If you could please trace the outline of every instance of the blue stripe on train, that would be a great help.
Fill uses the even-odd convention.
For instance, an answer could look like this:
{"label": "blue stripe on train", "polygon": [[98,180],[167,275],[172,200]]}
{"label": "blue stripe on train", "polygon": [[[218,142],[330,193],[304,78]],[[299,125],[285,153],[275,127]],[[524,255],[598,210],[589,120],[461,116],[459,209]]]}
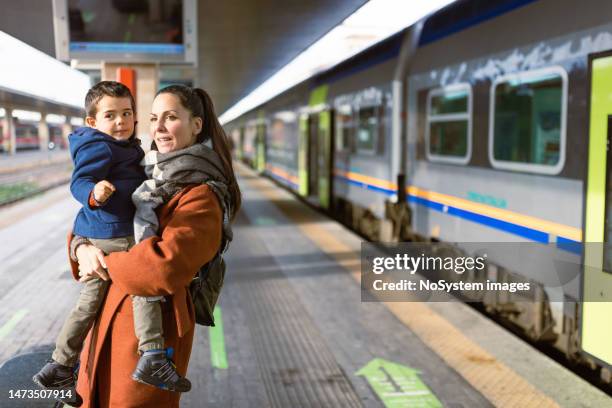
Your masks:
{"label": "blue stripe on train", "polygon": [[274,178],[278,180],[280,182],[284,184],[288,184],[289,186],[295,190],[299,190],[299,185],[293,182],[292,181],[272,172],[273,171],[267,170],[266,169],[266,173],[270,175]]}
{"label": "blue stripe on train", "polygon": [[533,241],[547,244],[549,241],[549,234],[538,230],[497,219],[480,214],[456,208],[450,207],[448,213],[475,222],[523,237]]}
{"label": "blue stripe on train", "polygon": [[352,185],[385,194],[385,195],[390,196],[395,195],[396,191],[372,185],[366,183],[353,180],[343,176],[337,175],[333,175],[337,179],[343,181]]}
{"label": "blue stripe on train", "polygon": [[[445,205],[412,195],[408,195],[407,199],[408,201],[434,210],[484,225],[529,239],[536,242],[547,244],[550,237],[548,233],[531,228],[519,225],[480,214],[450,206]],[[582,243],[561,237],[557,237],[557,247],[563,250],[581,255]],[[353,185],[375,191],[381,192],[387,195],[393,195],[396,191],[369,185],[365,183],[352,180],[345,177],[336,175],[335,178]]]}
{"label": "blue stripe on train", "polygon": [[409,196],[408,201],[416,203],[432,209],[436,211],[448,214],[497,229],[527,238],[533,241],[543,243],[548,243],[549,234],[530,228],[511,223],[473,212],[433,202],[419,197]]}
{"label": "blue stripe on train", "polygon": [[575,241],[562,237],[557,237],[557,241],[556,244],[557,248],[579,255],[582,255],[583,243]]}

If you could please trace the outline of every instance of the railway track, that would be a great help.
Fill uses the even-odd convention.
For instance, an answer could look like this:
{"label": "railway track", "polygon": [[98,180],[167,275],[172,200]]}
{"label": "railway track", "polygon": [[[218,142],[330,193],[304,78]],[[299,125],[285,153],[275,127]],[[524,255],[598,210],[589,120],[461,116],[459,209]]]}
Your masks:
{"label": "railway track", "polygon": [[28,168],[22,168],[0,173],[0,207],[8,205],[33,196],[58,186],[69,182],[71,177],[72,167],[70,161],[62,161],[60,162],[50,163]]}

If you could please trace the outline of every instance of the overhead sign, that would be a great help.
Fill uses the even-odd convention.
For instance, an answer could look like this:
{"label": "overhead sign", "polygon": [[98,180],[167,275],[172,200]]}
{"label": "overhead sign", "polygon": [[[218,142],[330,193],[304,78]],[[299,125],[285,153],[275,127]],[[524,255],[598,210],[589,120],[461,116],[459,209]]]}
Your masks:
{"label": "overhead sign", "polygon": [[66,61],[71,60],[140,63],[144,62],[165,63],[197,63],[197,0],[114,0],[107,2],[73,2],[66,0],[53,0],[54,24],[57,58]]}

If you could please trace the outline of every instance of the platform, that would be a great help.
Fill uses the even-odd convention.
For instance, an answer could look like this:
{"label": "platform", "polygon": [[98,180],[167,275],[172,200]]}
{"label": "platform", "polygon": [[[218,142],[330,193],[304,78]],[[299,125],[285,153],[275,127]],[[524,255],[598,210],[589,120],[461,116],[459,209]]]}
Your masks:
{"label": "platform", "polygon": [[[611,398],[466,305],[458,303],[361,303],[359,280],[361,238],[312,209],[269,180],[238,164],[244,206],[234,225],[235,238],[227,257],[228,271],[217,314],[220,325],[213,329],[198,327],[188,375],[195,387],[181,399],[183,407],[433,407],[612,407]],[[27,353],[39,353],[51,345],[80,288],[67,270],[64,238],[78,207],[65,186],[0,211],[0,338],[0,364]],[[1,389],[0,406],[8,403],[8,390]]]}

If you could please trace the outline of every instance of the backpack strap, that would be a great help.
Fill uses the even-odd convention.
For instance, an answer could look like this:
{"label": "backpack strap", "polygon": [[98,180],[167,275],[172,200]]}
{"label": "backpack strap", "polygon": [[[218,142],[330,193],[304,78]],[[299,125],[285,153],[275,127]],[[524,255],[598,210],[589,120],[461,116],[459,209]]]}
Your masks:
{"label": "backpack strap", "polygon": [[230,220],[231,208],[230,195],[226,184],[218,181],[209,180],[205,183],[210,186],[213,191],[216,195],[221,205],[223,214],[222,219],[222,239],[218,256],[226,252],[229,247],[229,245],[233,238],[233,233]]}

